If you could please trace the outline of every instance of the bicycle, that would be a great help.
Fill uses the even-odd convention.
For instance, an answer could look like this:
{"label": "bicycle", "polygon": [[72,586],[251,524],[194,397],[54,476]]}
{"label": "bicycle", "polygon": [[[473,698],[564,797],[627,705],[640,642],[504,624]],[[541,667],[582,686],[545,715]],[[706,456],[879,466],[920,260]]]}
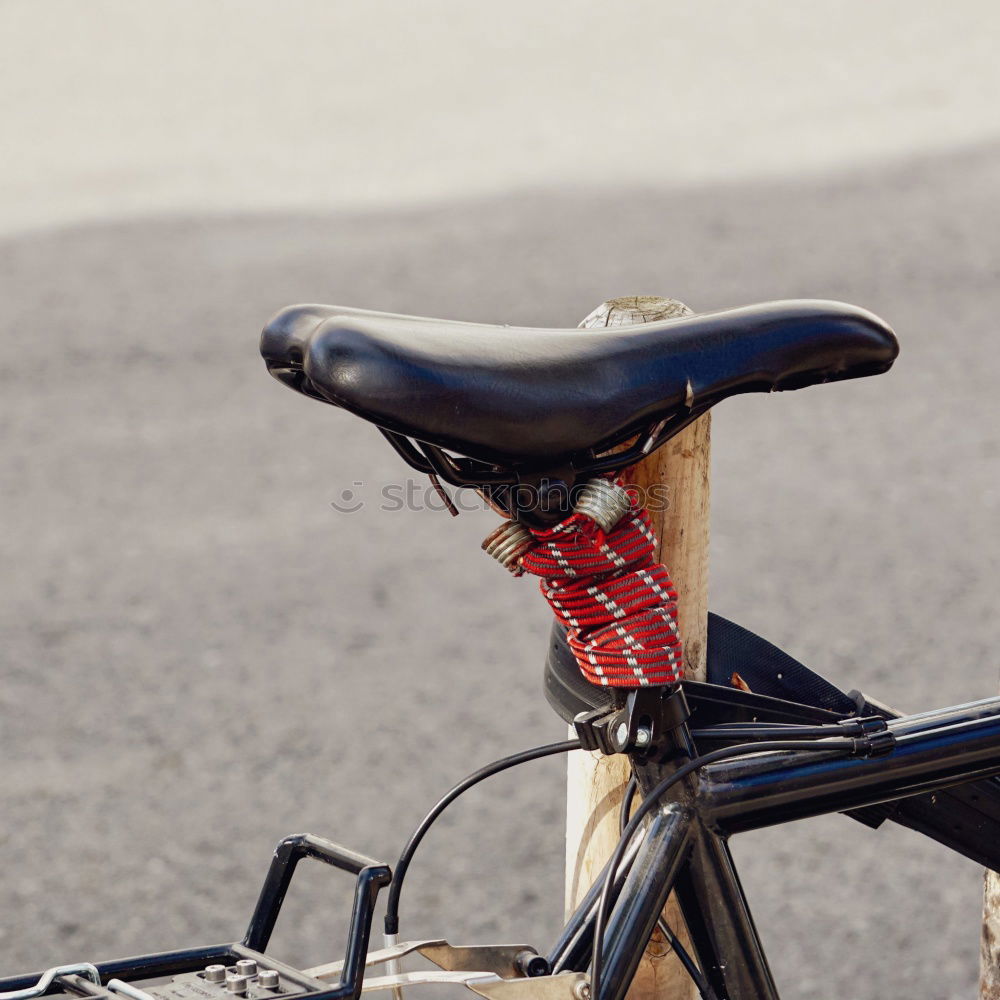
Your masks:
{"label": "bicycle", "polygon": [[[375,424],[403,460],[434,483],[476,489],[505,519],[483,545],[508,571],[538,575],[555,614],[545,671],[545,697],[576,736],[489,764],[448,791],[413,833],[394,868],[307,833],[287,837],[276,850],[242,940],[99,963],[82,962],[0,980],[0,1000],[26,1000],[47,994],[138,1000],[216,1000],[221,997],[354,1000],[365,992],[439,983],[461,984],[489,1000],[623,1000],[653,929],[659,925],[703,997],[728,1000],[778,997],[727,843],[734,833],[835,811],[875,827],[888,820],[910,827],[991,869],[1000,862],[1000,697],[903,717],[859,692],[844,693],[772,645],[720,616],[709,615],[708,681],[686,680],[672,612],[677,600],[664,567],[648,563],[648,530],[638,498],[619,480],[625,470],[724,399],[742,392],[779,390],[884,373],[899,349],[890,327],[865,310],[837,303],[795,300],[594,332],[491,327],[324,306],[298,306],[283,310],[266,325],[260,347],[270,374],[304,395],[348,410]],[[526,945],[455,946],[437,938],[399,942],[401,889],[420,842],[437,817],[468,788],[511,766],[574,750],[628,755],[633,775],[621,814],[621,840],[602,872],[546,953]],[[277,960],[266,949],[298,863],[311,857],[356,877],[347,951],[342,961],[302,970]],[[692,943],[690,955],[660,914],[674,891]],[[377,900],[386,888],[385,948],[369,948]],[[401,972],[400,961],[418,953],[437,967],[431,971]]]}

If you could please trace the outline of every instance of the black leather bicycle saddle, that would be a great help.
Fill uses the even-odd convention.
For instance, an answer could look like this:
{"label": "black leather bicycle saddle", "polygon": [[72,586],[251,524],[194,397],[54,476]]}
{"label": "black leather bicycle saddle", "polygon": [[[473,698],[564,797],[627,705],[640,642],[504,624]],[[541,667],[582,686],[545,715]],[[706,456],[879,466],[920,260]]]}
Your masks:
{"label": "black leather bicycle saddle", "polygon": [[823,382],[877,374],[889,369],[899,349],[891,329],[875,315],[850,305],[828,301],[801,300],[775,302],[648,323],[597,330],[516,328],[410,317],[320,305],[297,305],[281,310],[262,331],[261,352],[272,375],[306,395],[340,406],[390,431],[485,462],[539,465],[585,453],[592,455],[662,421],[675,422],[738,393],[792,389]]}

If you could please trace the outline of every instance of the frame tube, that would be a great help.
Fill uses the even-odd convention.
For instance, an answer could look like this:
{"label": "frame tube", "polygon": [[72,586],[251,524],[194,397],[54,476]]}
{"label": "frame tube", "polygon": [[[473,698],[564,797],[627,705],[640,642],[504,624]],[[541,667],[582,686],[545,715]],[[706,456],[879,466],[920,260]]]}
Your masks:
{"label": "frame tube", "polygon": [[884,756],[865,758],[792,753],[767,753],[707,766],[701,773],[697,796],[697,811],[706,823],[728,834],[827,813],[840,812],[962,783],[1000,773],[1000,697],[946,710],[895,720],[888,725],[898,740],[894,749]]}
{"label": "frame tube", "polygon": [[653,815],[638,853],[625,882],[618,905],[613,911],[605,934],[600,995],[596,1000],[623,1000],[679,872],[686,860],[690,849],[693,814],[688,808],[669,805]]}
{"label": "frame tube", "polygon": [[778,993],[726,840],[711,830],[700,826],[693,840],[691,856],[677,879],[677,893],[699,965],[718,996],[738,1000],[778,1000]]}

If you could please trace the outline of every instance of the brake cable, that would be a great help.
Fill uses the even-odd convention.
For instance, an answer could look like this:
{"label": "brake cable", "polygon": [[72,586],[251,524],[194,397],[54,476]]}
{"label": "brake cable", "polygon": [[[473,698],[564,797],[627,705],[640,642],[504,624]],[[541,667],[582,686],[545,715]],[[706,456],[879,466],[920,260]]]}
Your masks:
{"label": "brake cable", "polygon": [[485,779],[512,767],[531,761],[581,748],[579,739],[572,739],[519,752],[491,763],[471,774],[450,789],[434,806],[415,829],[406,843],[395,866],[393,879],[389,888],[384,923],[386,936],[398,935],[400,896],[405,876],[418,846],[434,822],[447,807],[464,792]]}

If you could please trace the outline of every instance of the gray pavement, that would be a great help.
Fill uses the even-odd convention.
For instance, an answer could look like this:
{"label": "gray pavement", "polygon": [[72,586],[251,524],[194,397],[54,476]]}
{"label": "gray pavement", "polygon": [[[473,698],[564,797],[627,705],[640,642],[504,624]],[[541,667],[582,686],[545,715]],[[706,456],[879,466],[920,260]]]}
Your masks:
{"label": "gray pavement", "polygon": [[[397,212],[171,218],[57,229],[0,243],[4,360],[0,398],[1,467],[0,716],[4,765],[0,774],[0,955],[10,971],[223,939],[239,934],[276,839],[304,828],[388,858],[438,792],[479,762],[562,733],[538,690],[547,611],[530,582],[510,580],[477,550],[494,516],[378,511],[380,489],[407,473],[378,435],[357,419],[296,396],[269,380],[255,354],[258,327],[280,305],[303,299],[495,322],[572,325],[603,298],[632,292],[675,295],[699,310],[800,294],[855,300],[890,319],[903,342],[898,367],[886,378],[725,403],[715,420],[712,604],[835,679],[911,711],[988,694],[997,688],[998,351],[1000,147],[808,180],[607,193],[548,191]],[[980,871],[904,830],[872,832],[837,816],[738,839],[735,850],[784,996],[968,997],[976,974]],[[411,876],[403,932],[466,940],[526,938],[544,946],[559,923],[562,893],[562,766],[550,761],[471,794],[430,837]],[[326,960],[342,935],[344,887],[323,871],[292,905],[276,945],[290,960]],[[348,487],[367,503],[349,516],[329,506]]]}

